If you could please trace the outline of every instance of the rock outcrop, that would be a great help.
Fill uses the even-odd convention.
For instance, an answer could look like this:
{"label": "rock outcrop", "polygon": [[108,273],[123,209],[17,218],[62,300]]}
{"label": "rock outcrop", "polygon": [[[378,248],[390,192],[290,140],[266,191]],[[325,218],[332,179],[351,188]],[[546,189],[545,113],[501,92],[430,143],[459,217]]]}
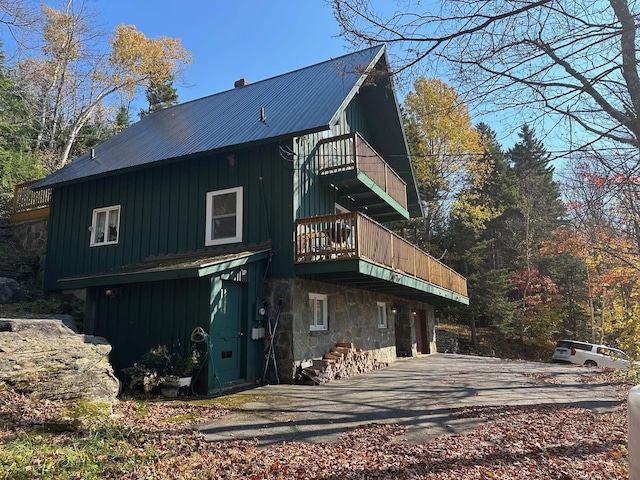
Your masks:
{"label": "rock outcrop", "polygon": [[72,323],[70,317],[60,316],[44,316],[44,318],[0,318],[0,389],[2,384],[23,394],[34,400],[59,400],[70,401],[79,406],[84,406],[86,415],[94,415],[99,410],[103,413],[109,413],[116,402],[119,389],[119,381],[114,375],[108,357],[111,347],[104,338],[79,334],[69,327]]}
{"label": "rock outcrop", "polygon": [[15,234],[16,230],[21,231],[28,228],[28,223],[17,225],[9,223],[6,218],[0,218],[0,277],[6,277],[11,278],[23,284],[30,285],[37,284],[44,257],[44,254],[39,251],[27,251]]}
{"label": "rock outcrop", "polygon": [[0,277],[0,304],[15,303],[24,300],[26,296],[20,284],[15,280],[11,278],[4,277]]}

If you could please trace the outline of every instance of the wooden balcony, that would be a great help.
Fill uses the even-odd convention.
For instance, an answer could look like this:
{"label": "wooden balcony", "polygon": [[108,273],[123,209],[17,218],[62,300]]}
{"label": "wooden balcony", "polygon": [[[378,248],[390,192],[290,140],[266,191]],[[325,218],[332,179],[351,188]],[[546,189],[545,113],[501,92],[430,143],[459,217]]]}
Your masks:
{"label": "wooden balcony", "polygon": [[[360,265],[360,261],[379,268],[375,274],[384,282],[380,288],[389,291],[394,286],[401,286],[426,291],[468,304],[467,285],[465,278],[450,268],[393,232],[374,221],[367,216],[359,213],[350,213],[298,219],[296,229],[296,262],[299,266],[306,265],[321,265],[320,268],[306,269],[307,273],[312,271],[321,278],[325,274],[343,272],[342,278],[349,278],[348,274],[357,269],[358,273],[374,271],[368,265]],[[351,267],[343,267],[338,262],[350,262]],[[432,290],[429,286],[438,287]]]}
{"label": "wooden balcony", "polygon": [[40,180],[31,181],[15,185],[11,214],[9,218],[10,222],[14,223],[22,221],[46,218],[49,216],[49,209],[51,194],[51,189],[46,189],[34,192],[29,187]]}
{"label": "wooden balcony", "polygon": [[321,140],[318,145],[318,153],[320,157],[320,174],[323,182],[332,186],[338,190],[339,195],[352,198],[359,210],[366,207],[370,216],[385,215],[394,215],[398,218],[408,218],[407,205],[407,189],[405,181],[395,172],[366,140],[357,133],[352,133]]}

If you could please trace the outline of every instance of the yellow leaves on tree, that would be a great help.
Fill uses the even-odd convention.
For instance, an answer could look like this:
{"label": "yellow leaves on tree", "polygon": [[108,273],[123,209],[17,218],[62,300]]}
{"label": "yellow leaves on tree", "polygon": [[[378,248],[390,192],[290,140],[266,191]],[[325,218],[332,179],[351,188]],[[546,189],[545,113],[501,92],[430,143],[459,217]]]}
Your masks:
{"label": "yellow leaves on tree", "polygon": [[132,99],[138,88],[144,89],[153,84],[161,84],[178,77],[182,70],[192,59],[191,54],[181,46],[180,40],[162,36],[154,39],[148,38],[133,26],[120,25],[114,31],[108,42],[109,48],[105,51],[106,40],[98,30],[89,23],[91,15],[85,2],[68,3],[66,10],[57,10],[43,5],[42,40],[42,58],[27,58],[20,63],[21,72],[37,89],[38,104],[36,105],[39,131],[35,148],[43,159],[49,159],[46,166],[52,171],[64,166],[81,129],[108,107],[107,98],[122,93]]}
{"label": "yellow leaves on tree", "polygon": [[192,58],[190,53],[182,47],[179,39],[174,39],[162,36],[155,39],[149,39],[133,26],[119,25],[116,29],[110,41],[112,49],[109,60],[113,69],[112,73],[114,83],[121,83],[131,98],[137,86],[147,82],[163,83],[174,76],[185,65],[191,62]]}
{"label": "yellow leaves on tree", "polygon": [[406,95],[405,109],[411,153],[413,157],[418,182],[424,184],[434,184],[441,188],[452,188],[457,174],[465,174],[474,181],[482,177],[487,171],[486,167],[475,160],[476,155],[483,151],[480,133],[473,127],[467,107],[459,98],[455,90],[438,79],[428,79],[421,77],[414,82],[414,91]]}
{"label": "yellow leaves on tree", "polygon": [[581,230],[564,229],[557,231],[553,240],[544,244],[541,249],[541,254],[564,254],[573,255],[583,259],[588,273],[590,302],[584,307],[595,320],[597,306],[599,310],[597,316],[600,320],[599,325],[593,322],[592,327],[602,340],[607,335],[612,335],[616,340],[615,344],[636,360],[640,357],[640,342],[638,341],[640,329],[640,262],[637,255],[630,255],[634,244],[610,229],[592,226]]}
{"label": "yellow leaves on tree", "polygon": [[492,170],[491,158],[483,154],[485,150],[480,132],[473,127],[468,109],[458,96],[454,88],[437,79],[428,79],[420,76],[414,83],[414,91],[407,95],[405,101],[405,123],[408,140],[418,184],[422,197],[427,203],[427,221],[442,215],[442,209],[450,208],[450,214],[474,230],[482,230],[487,219],[492,218],[499,214],[499,208],[486,202],[480,195],[483,183]]}
{"label": "yellow leaves on tree", "polygon": [[43,37],[44,42],[43,51],[49,57],[62,60],[69,62],[76,60],[81,57],[82,45],[80,41],[81,36],[78,31],[79,28],[83,28],[81,19],[72,13],[56,10],[46,5],[42,5],[42,9],[46,20],[43,29]]}

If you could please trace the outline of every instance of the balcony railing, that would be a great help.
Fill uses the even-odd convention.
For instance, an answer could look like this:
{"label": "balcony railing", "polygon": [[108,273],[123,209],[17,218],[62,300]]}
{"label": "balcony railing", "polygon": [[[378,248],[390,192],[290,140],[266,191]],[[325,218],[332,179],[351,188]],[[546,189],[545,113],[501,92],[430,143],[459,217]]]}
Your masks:
{"label": "balcony railing", "polygon": [[40,190],[35,192],[28,188],[40,180],[31,181],[15,185],[10,220],[13,222],[29,219],[44,218],[48,217],[51,194],[51,189]]}
{"label": "balcony railing", "polygon": [[324,175],[351,170],[359,170],[365,174],[406,210],[407,206],[406,183],[357,132],[325,139],[319,142],[320,168],[320,174]]}
{"label": "balcony railing", "polygon": [[297,219],[296,263],[304,263],[347,260],[355,258],[362,259],[390,268],[400,274],[405,274],[467,297],[467,284],[465,278],[418,248],[395,233],[360,213],[350,213],[346,214],[328,215]]}
{"label": "balcony railing", "polygon": [[12,208],[12,213],[20,213],[47,207],[49,206],[51,194],[51,189],[47,189],[34,192],[29,187],[40,180],[34,180],[16,185],[15,184]]}

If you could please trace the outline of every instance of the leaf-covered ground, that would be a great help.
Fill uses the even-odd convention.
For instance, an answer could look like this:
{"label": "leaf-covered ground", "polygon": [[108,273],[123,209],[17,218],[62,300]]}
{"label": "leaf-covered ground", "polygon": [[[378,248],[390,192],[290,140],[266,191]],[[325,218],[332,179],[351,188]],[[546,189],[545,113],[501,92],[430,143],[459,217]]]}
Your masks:
{"label": "leaf-covered ground", "polygon": [[[336,444],[283,443],[274,447],[262,448],[255,442],[240,441],[216,443],[206,442],[197,431],[197,423],[225,415],[228,410],[212,401],[123,401],[116,408],[118,418],[87,427],[51,433],[52,425],[64,426],[58,420],[64,410],[64,405],[48,402],[33,405],[24,397],[6,390],[0,392],[0,479],[52,478],[59,479],[331,479],[559,479],[627,479],[626,424],[626,403],[622,402],[613,412],[600,414],[583,409],[563,406],[503,407],[483,407],[453,410],[450,415],[485,419],[477,429],[465,434],[440,437],[423,444],[410,444],[403,440],[404,428],[398,425],[372,424],[344,433]],[[624,400],[625,387],[620,390],[620,398]]]}

